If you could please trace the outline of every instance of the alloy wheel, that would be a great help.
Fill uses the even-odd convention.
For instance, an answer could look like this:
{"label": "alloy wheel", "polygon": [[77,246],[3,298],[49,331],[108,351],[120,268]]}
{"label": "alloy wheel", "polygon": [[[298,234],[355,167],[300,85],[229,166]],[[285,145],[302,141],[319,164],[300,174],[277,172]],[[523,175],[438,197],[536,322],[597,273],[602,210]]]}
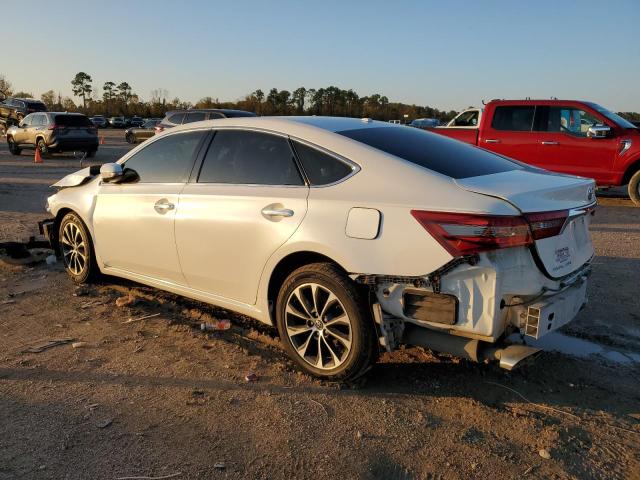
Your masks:
{"label": "alloy wheel", "polygon": [[324,370],[334,369],[344,363],[350,353],[352,345],[352,324],[344,306],[337,296],[326,287],[316,283],[305,283],[300,285],[292,292],[287,300],[285,311],[285,323],[287,335],[298,355],[313,367]]}
{"label": "alloy wheel", "polygon": [[64,226],[62,234],[61,244],[64,262],[67,268],[75,275],[80,275],[86,267],[87,261],[87,246],[80,229],[75,223],[68,223]]}

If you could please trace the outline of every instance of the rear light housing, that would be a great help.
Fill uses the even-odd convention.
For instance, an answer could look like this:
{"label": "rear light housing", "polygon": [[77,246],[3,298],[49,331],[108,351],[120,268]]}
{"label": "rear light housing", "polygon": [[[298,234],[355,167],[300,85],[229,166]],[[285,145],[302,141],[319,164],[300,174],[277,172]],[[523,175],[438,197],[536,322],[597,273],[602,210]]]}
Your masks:
{"label": "rear light housing", "polygon": [[551,237],[560,234],[568,216],[568,211],[559,211],[527,214],[523,216],[503,216],[476,214],[437,212],[412,210],[411,214],[452,256],[457,257],[498,249],[532,245],[535,240]]}

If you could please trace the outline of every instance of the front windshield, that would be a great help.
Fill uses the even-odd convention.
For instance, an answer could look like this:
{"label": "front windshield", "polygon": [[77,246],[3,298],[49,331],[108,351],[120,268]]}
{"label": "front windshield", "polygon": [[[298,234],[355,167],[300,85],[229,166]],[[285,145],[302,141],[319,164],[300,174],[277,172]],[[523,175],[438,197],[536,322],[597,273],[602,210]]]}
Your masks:
{"label": "front windshield", "polygon": [[619,126],[623,128],[637,128],[633,124],[617,114],[597,104],[589,102],[585,103],[615,123]]}

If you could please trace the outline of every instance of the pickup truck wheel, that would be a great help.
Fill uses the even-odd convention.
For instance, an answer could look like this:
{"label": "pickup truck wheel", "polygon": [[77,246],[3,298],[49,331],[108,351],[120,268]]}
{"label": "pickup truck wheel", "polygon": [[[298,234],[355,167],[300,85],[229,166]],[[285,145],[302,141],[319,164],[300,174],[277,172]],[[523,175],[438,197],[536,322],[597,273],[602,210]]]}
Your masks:
{"label": "pickup truck wheel", "polygon": [[89,234],[83,222],[76,214],[71,212],[65,215],[61,221],[58,234],[59,244],[66,272],[74,282],[80,284],[85,283],[94,278],[98,273],[98,268],[95,259],[92,242]]}
{"label": "pickup truck wheel", "polygon": [[36,147],[40,152],[40,153],[43,159],[49,156],[50,152],[43,138],[38,138],[36,145]]}
{"label": "pickup truck wheel", "polygon": [[12,137],[7,138],[8,148],[11,154],[17,156],[21,154],[21,150],[16,144]]}
{"label": "pickup truck wheel", "polygon": [[346,381],[354,379],[365,373],[375,359],[375,330],[366,298],[353,282],[335,265],[328,263],[316,263],[299,268],[289,275],[280,290],[276,304],[276,321],[280,337],[289,355],[301,369],[312,375],[334,381]]}
{"label": "pickup truck wheel", "polygon": [[638,170],[631,178],[628,186],[628,190],[629,196],[636,206],[640,206],[640,170]]}

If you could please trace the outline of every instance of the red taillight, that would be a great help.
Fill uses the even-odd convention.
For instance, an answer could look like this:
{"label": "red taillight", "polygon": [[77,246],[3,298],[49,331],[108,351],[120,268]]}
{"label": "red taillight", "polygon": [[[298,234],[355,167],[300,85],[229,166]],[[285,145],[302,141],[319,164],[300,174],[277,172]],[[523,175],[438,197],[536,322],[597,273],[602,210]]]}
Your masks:
{"label": "red taillight", "polygon": [[484,251],[519,246],[527,246],[532,244],[533,240],[529,226],[526,220],[520,216],[498,216],[474,214],[450,213],[412,210],[411,215],[454,257],[472,254]]}
{"label": "red taillight", "polygon": [[562,230],[570,213],[566,210],[558,211],[526,214],[524,215],[530,226],[532,234],[534,240],[542,239],[558,235]]}
{"label": "red taillight", "polygon": [[60,126],[55,124],[52,124],[48,126],[48,130],[55,130],[61,128]]}

